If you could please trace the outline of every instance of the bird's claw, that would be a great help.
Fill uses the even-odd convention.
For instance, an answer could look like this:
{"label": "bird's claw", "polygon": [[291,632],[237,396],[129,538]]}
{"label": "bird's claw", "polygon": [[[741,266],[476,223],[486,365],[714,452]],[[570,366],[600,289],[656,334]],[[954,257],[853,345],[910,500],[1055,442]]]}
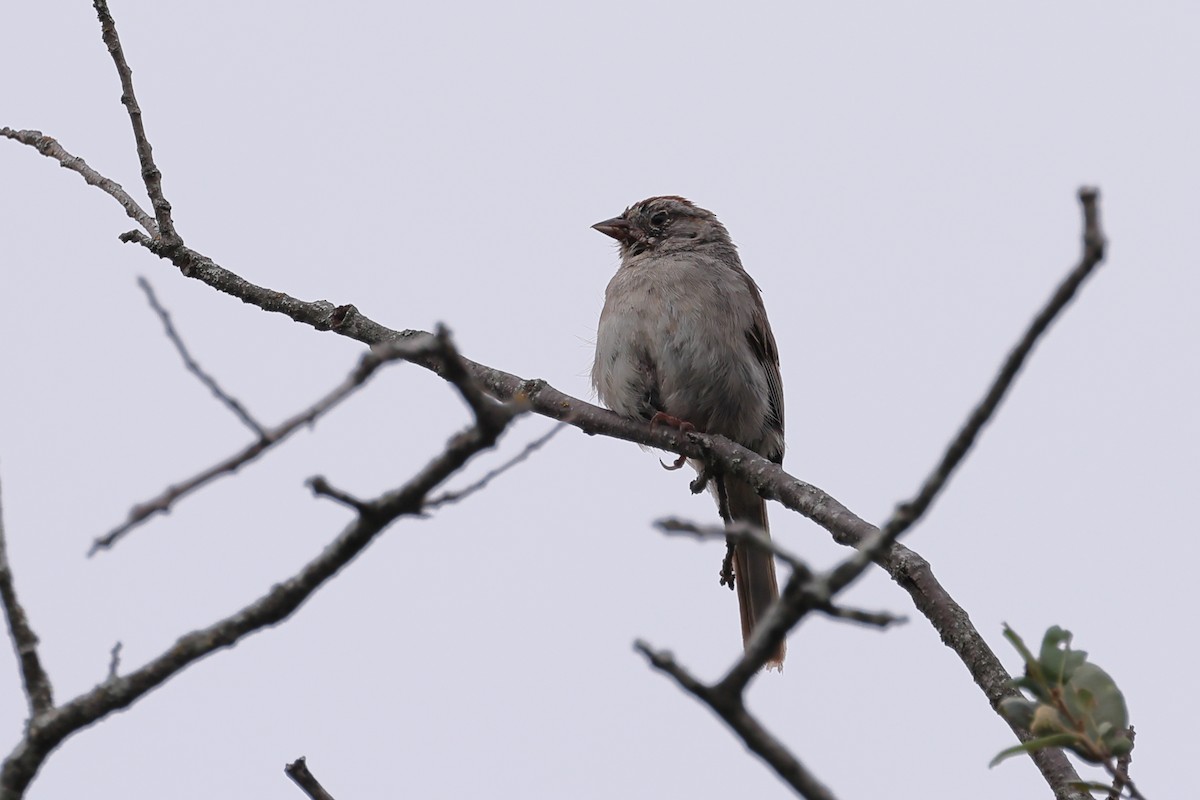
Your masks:
{"label": "bird's claw", "polygon": [[[661,424],[677,429],[681,434],[697,430],[695,426],[689,422],[661,411],[657,411],[650,420],[651,427]],[[660,460],[660,463],[664,469],[673,471],[682,468],[687,460],[687,456],[681,455],[670,465]]]}

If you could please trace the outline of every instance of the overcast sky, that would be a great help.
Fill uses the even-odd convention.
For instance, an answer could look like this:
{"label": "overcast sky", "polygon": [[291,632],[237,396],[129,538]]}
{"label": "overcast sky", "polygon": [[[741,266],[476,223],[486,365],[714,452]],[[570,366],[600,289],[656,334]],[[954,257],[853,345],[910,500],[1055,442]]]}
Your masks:
{"label": "overcast sky", "polygon": [[[788,414],[786,468],[876,522],[918,486],[1028,320],[1080,253],[1079,185],[1099,185],[1110,258],[1051,332],[948,492],[908,537],[1011,670],[1020,664],[1000,636],[1004,620],[1035,642],[1048,625],[1062,624],[1125,691],[1138,733],[1133,775],[1148,796],[1171,796],[1194,784],[1196,696],[1190,630],[1196,607],[1200,282],[1195,253],[1200,7],[1185,2],[654,4],[112,2],[178,230],[191,246],[253,282],[306,299],[348,303],[396,330],[449,324],[467,356],[589,399],[593,331],[616,248],[588,226],[654,194],[682,194],[720,215],[762,291],[780,348]],[[713,504],[634,445],[570,431],[486,492],[420,520],[402,520],[287,622],[197,664],[125,712],[71,738],[47,762],[28,797],[299,798],[281,767],[301,754],[338,800],[386,797],[786,797],[789,791],[706,711],[631,651],[642,636],[709,680],[739,655],[736,600],[716,583],[723,547],[662,538],[649,523],[665,514],[715,521]],[[11,563],[60,701],[102,681],[115,641],[129,669],[262,594],[329,543],[351,515],[303,488],[314,473],[362,497],[402,484],[469,418],[451,388],[419,367],[395,366],[318,426],[131,535],[116,551],[85,560],[87,546],[138,502],[245,445],[249,435],[182,367],[134,282],[149,278],[200,362],[268,424],[305,407],[345,377],[362,346],[225,298],[116,236],[133,226],[114,201],[28,147],[0,141],[0,376],[0,474]],[[755,681],[751,708],[840,797],[1048,797],[1027,759],[987,770],[988,759],[1014,741],[959,662],[921,617],[886,634],[813,618],[792,633],[786,670]],[[0,5],[0,125],[41,129],[141,198],[139,169],[117,79],[89,3],[50,1]],[[774,535],[820,568],[845,555],[821,528],[774,505]],[[17,741],[26,712],[13,658],[0,657],[0,753]],[[876,569],[845,598],[863,607],[913,615],[909,597]],[[550,426],[531,416],[454,483],[465,483]]]}

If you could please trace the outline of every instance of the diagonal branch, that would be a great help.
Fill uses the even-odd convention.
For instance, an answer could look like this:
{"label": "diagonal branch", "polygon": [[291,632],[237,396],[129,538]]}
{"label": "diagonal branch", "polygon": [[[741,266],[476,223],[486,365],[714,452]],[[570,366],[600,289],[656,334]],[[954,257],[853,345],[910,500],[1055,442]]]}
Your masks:
{"label": "diagonal branch", "polygon": [[158,225],[123,188],[120,184],[102,175],[88,165],[84,159],[73,155],[64,149],[57,140],[36,130],[16,130],[3,126],[0,130],[0,135],[34,148],[43,155],[58,161],[61,167],[77,173],[89,184],[98,188],[116,200],[123,208],[128,216],[139,224],[152,236],[158,236]]}
{"label": "diagonal branch", "polygon": [[144,128],[141,109],[137,102],[132,83],[132,71],[126,60],[113,18],[108,8],[106,0],[92,0],[101,25],[102,37],[116,67],[122,87],[121,101],[126,107],[132,126],[143,179],[154,210],[160,239],[168,246],[182,242],[175,230],[171,216],[171,205],[163,195],[162,176],[154,161],[151,147]]}
{"label": "diagonal branch", "polygon": [[741,695],[728,693],[702,683],[677,664],[670,653],[655,651],[646,642],[638,641],[633,647],[647,657],[653,667],[671,676],[686,691],[713,709],[724,722],[746,743],[747,747],[765,762],[787,783],[808,800],[835,800],[835,796],[780,742],[755,719],[746,709]]}
{"label": "diagonal branch", "polygon": [[490,470],[480,478],[462,489],[449,491],[432,498],[426,502],[426,509],[431,510],[444,505],[456,503],[485,488],[496,478],[502,475],[521,463],[547,443],[565,427],[565,423],[560,423],[549,429],[546,433],[527,443],[524,448],[515,455],[500,465]]}
{"label": "diagonal branch", "polygon": [[[94,540],[88,552],[89,556],[112,547],[131,530],[158,513],[165,513],[179,500],[195,492],[219,477],[237,472],[242,466],[253,461],[303,427],[309,426],[360,388],[379,367],[394,360],[414,360],[421,357],[433,357],[438,351],[444,353],[445,344],[438,337],[428,335],[424,337],[378,345],[362,356],[357,367],[338,386],[311,406],[275,427],[263,431],[261,438],[234,454],[177,484],[171,486],[153,498],[132,508],[126,521]],[[438,336],[445,337],[445,333],[440,331]]]}
{"label": "diagonal branch", "polygon": [[995,412],[1040,338],[1044,335],[1053,321],[1067,306],[1083,283],[1104,259],[1105,239],[1101,231],[1098,207],[1098,189],[1086,187],[1078,191],[1083,213],[1083,250],[1079,262],[1062,281],[1035,317],[1017,344],[1009,354],[985,395],[972,411],[963,426],[947,448],[939,464],[927,478],[914,498],[898,506],[881,530],[860,552],[858,556],[843,563],[830,576],[830,590],[835,593],[848,585],[864,571],[868,563],[883,554],[899,537],[922,517],[945,486]]}
{"label": "diagonal branch", "polygon": [[160,303],[149,281],[139,276],[137,283],[146,295],[149,304],[162,323],[166,335],[182,359],[186,368],[190,372],[224,405],[245,425],[261,439],[266,437],[266,432],[241,403],[223,390],[213,377],[204,371],[191,355],[175,328],[169,313]]}
{"label": "diagonal branch", "polygon": [[49,677],[41,664],[38,652],[39,640],[29,623],[24,609],[17,598],[13,575],[8,559],[2,508],[0,504],[0,600],[20,667],[23,685],[28,702],[31,721],[53,707],[52,687]]}
{"label": "diagonal branch", "polygon": [[[404,485],[365,504],[362,512],[322,551],[291,577],[273,586],[266,594],[228,617],[202,629],[184,635],[159,656],[125,676],[110,675],[102,684],[62,705],[50,708],[31,719],[24,736],[0,766],[0,798],[20,797],[48,755],[70,735],[130,705],[195,662],[219,650],[231,647],[246,636],[286,620],[319,588],[358,555],[387,527],[399,517],[420,514],[428,494],[461,468],[477,453],[493,446],[509,422],[522,410],[518,406],[494,404],[476,417],[474,424],[452,437],[444,449]],[[372,362],[403,358],[404,346],[368,353],[355,372],[373,370]],[[434,340],[440,358],[454,360],[455,352],[444,332]],[[474,392],[468,377],[456,387],[463,393]],[[461,366],[445,365],[448,373],[467,376]]]}
{"label": "diagonal branch", "polygon": [[[710,687],[699,683],[672,660],[664,661],[645,646],[639,648],[651,658],[652,665],[672,676],[681,687],[707,704],[733,727],[753,751],[761,753],[768,746],[762,731],[734,726],[729,714],[745,714],[742,697],[750,680],[760,671],[787,633],[809,612],[829,607],[837,595],[859,577],[874,560],[889,568],[892,555],[905,553],[895,541],[922,517],[960,464],[1010,388],[1033,347],[1104,257],[1104,239],[1100,228],[1096,190],[1087,188],[1078,192],[1084,215],[1083,251],[1079,262],[1059,285],[1009,355],[981,402],[976,406],[915,498],[900,505],[881,529],[873,529],[857,538],[859,550],[827,573],[813,575],[806,569],[795,569],[778,601],[770,608],[748,642],[744,654],[720,681]],[[1060,751],[1041,750],[1033,758],[1050,784],[1060,796],[1072,791],[1071,784],[1080,780]],[[988,675],[986,684],[976,677],[995,708],[1000,699],[1014,692],[1005,676]],[[943,611],[962,612],[946,595]],[[1029,739],[1029,732],[1010,722],[1019,739]],[[990,659],[996,658],[980,640]]]}

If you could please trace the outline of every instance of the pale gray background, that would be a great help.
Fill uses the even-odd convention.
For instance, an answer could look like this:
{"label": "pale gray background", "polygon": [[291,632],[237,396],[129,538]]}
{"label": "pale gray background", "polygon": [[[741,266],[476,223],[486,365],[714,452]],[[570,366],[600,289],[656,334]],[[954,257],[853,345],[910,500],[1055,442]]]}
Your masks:
{"label": "pale gray background", "polygon": [[[189,244],[251,280],[300,297],[350,303],[396,329],[448,323],[468,356],[584,397],[601,292],[617,262],[612,243],[588,227],[648,195],[678,192],[719,213],[762,289],[780,346],[788,405],[788,469],[875,521],[916,488],[1036,308],[1079,254],[1078,185],[1099,184],[1111,258],[1049,336],[958,478],[908,543],[923,554],[1011,669],[1019,664],[999,634],[1005,620],[1035,641],[1049,624],[1064,624],[1125,689],[1139,733],[1134,775],[1156,797],[1195,785],[1194,645],[1197,457],[1196,296],[1198,6],[1186,3],[640,4],[171,3],[113,2],[176,223]],[[648,524],[667,513],[713,521],[712,504],[634,445],[569,432],[482,496],[395,527],[288,622],[198,664],[130,709],[67,741],[37,778],[29,797],[299,798],[281,767],[302,753],[335,797],[785,797],[788,791],[709,714],[630,650],[635,636],[672,650],[703,677],[715,677],[739,651],[734,598],[715,583],[722,547],[662,539]],[[362,348],[221,296],[115,236],[133,226],[113,201],[30,149],[0,142],[1,466],[10,555],[60,700],[101,681],[115,640],[130,667],[258,596],[325,545],[350,515],[302,487],[315,472],[362,496],[400,484],[468,418],[449,386],[417,367],[396,367],[311,431],[136,533],[116,551],[85,561],[86,546],[137,502],[245,444],[249,435],[183,370],[133,281],[149,276],[200,360],[268,423],[302,408],[341,379]],[[1047,797],[1028,761],[985,767],[1012,736],[921,618],[885,634],[811,618],[791,638],[787,670],[755,682],[751,706],[840,797]],[[138,167],[117,81],[89,2],[5,3],[0,9],[0,125],[40,128],[141,197]],[[821,567],[843,554],[816,525],[775,508],[775,535]],[[26,713],[12,657],[0,658],[1,751],[15,741]],[[910,614],[909,598],[876,570],[847,600]],[[477,475],[550,424],[530,417],[470,471]]]}

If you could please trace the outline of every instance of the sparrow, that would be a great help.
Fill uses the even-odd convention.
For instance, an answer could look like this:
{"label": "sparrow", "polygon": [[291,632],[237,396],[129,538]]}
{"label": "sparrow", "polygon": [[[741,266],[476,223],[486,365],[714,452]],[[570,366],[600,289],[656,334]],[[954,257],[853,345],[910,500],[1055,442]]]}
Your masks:
{"label": "sparrow", "polygon": [[[661,196],[635,203],[618,216],[591,226],[619,243],[620,265],[608,285],[600,317],[591,380],[602,403],[620,415],[726,437],[780,464],[784,453],[784,404],[778,352],[758,286],[744,269],[728,232],[714,214],[679,196]],[[755,625],[779,595],[773,554],[743,543],[731,543],[733,575],[723,575],[722,584],[731,581],[738,597],[743,644],[747,643]],[[766,501],[748,484],[729,475],[710,475],[723,522],[751,524],[769,535]],[[766,667],[781,669],[785,651],[782,641]],[[692,465],[705,476],[703,464],[693,461]]]}

